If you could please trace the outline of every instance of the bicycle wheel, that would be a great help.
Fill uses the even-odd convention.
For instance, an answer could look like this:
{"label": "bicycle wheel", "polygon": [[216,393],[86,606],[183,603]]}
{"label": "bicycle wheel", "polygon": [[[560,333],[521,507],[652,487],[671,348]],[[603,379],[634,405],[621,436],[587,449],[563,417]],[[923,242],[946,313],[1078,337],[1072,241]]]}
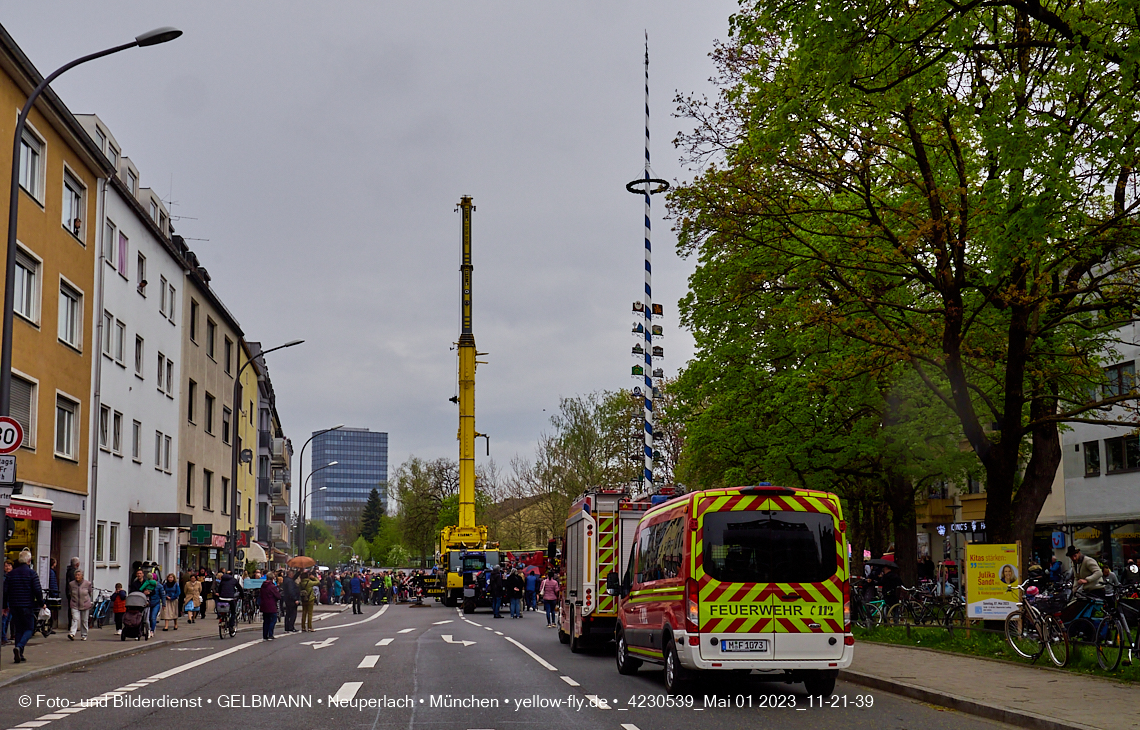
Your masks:
{"label": "bicycle wheel", "polygon": [[1050,660],[1058,667],[1064,667],[1068,664],[1070,656],[1068,634],[1064,626],[1056,616],[1047,614],[1044,618],[1048,641],[1046,647]]}
{"label": "bicycle wheel", "polygon": [[1130,637],[1127,628],[1117,616],[1109,616],[1102,620],[1097,630],[1096,651],[1098,664],[1104,671],[1113,671],[1119,666],[1126,646],[1129,642]]}
{"label": "bicycle wheel", "polygon": [[1018,609],[1009,614],[1005,621],[1005,636],[1008,644],[1021,658],[1036,659],[1041,653],[1047,643],[1038,627],[1037,623],[1033,616],[1022,609]]}
{"label": "bicycle wheel", "polygon": [[886,610],[884,618],[885,624],[889,626],[904,626],[907,620],[907,611],[903,604],[899,603],[892,606]]}
{"label": "bicycle wheel", "polygon": [[958,628],[965,624],[965,614],[962,608],[958,606],[953,606],[947,609],[943,621],[944,628]]}
{"label": "bicycle wheel", "polygon": [[219,620],[218,624],[219,632],[220,639],[224,640],[226,637],[226,624],[224,620]]}

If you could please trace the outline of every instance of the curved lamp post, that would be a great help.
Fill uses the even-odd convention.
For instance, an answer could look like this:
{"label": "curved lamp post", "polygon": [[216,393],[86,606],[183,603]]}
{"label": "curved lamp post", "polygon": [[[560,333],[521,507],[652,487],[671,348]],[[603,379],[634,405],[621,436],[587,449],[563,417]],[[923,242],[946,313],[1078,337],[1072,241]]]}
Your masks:
{"label": "curved lamp post", "polygon": [[[332,427],[315,432],[303,445],[300,451],[300,456],[298,461],[299,465],[299,469],[303,470],[303,458],[304,452],[307,447],[317,436],[336,430],[344,428],[345,424],[342,423]],[[305,546],[303,540],[297,540],[301,543],[297,555],[304,555],[304,550]],[[302,496],[302,501],[299,510],[299,514],[304,515],[304,496]],[[303,526],[304,522],[302,518],[301,525]]]}
{"label": "curved lamp post", "polygon": [[[257,360],[274,351],[302,344],[305,340],[294,340],[281,345],[264,350],[255,357],[248,359],[246,363],[241,366],[235,375],[232,404],[234,417],[231,438],[230,513],[230,535],[228,557],[229,569],[233,570],[236,564],[237,524],[238,490],[238,472],[241,447],[238,425],[240,418],[242,395],[241,377],[243,370]],[[249,521],[252,522],[252,515],[248,515]],[[239,342],[239,354],[241,346]]]}
{"label": "curved lamp post", "polygon": [[[339,461],[333,461],[310,472],[303,484],[301,506],[301,533],[299,549],[299,554],[304,556],[305,552],[307,535],[306,509],[305,511],[306,498],[311,494],[308,489],[308,482],[315,473],[333,466],[337,465]],[[314,491],[323,491],[328,487],[321,487]]]}

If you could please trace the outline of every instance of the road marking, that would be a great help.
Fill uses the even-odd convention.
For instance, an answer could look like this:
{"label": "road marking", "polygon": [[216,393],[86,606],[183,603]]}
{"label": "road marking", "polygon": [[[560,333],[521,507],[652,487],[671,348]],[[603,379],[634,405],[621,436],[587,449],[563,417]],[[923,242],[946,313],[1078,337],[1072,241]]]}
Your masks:
{"label": "road marking", "polygon": [[151,676],[150,679],[161,680],[181,673],[253,646],[253,645],[262,643],[260,639],[257,639],[202,658],[194,661]]}
{"label": "road marking", "polygon": [[460,641],[453,640],[452,635],[441,635],[441,637],[446,643],[453,644],[461,644],[465,647],[478,643],[474,641],[458,640]]}
{"label": "road marking", "polygon": [[463,619],[466,621],[471,624],[476,626],[483,627],[483,625],[478,623],[471,620]]}
{"label": "road marking", "polygon": [[494,630],[490,627],[484,626],[485,630],[492,631]]}
{"label": "road marking", "polygon": [[505,635],[503,633],[499,631],[497,631],[493,632],[497,635],[501,636]]}
{"label": "road marking", "polygon": [[560,678],[569,685],[573,687],[581,686],[580,684],[568,676],[561,676]]}
{"label": "road marking", "polygon": [[379,655],[366,655],[361,661],[357,668],[374,668],[379,660]]}
{"label": "road marking", "polygon": [[454,622],[451,620],[443,620],[441,621],[433,622],[433,625],[439,625],[448,624]]}
{"label": "road marking", "polygon": [[595,695],[591,695],[587,694],[586,697],[588,699],[599,709],[606,710],[610,710],[611,708],[606,700],[599,697]]}
{"label": "road marking", "polygon": [[338,637],[330,637],[322,641],[312,641],[300,642],[301,645],[310,645],[315,650],[326,648],[330,646],[340,638]]}
{"label": "road marking", "polygon": [[527,647],[511,637],[505,636],[504,638],[522,650],[547,669],[553,671],[557,671],[557,668],[552,665]]}
{"label": "road marking", "polygon": [[15,726],[15,728],[37,728],[50,723],[50,721],[28,721]]}
{"label": "road marking", "polygon": [[338,690],[334,697],[338,704],[350,702],[356,695],[363,683],[364,682],[345,682]]}
{"label": "road marking", "polygon": [[65,714],[56,713],[51,714],[47,714],[36,719],[39,720],[49,720],[47,721],[63,719],[69,716]]}
{"label": "road marking", "polygon": [[640,730],[636,725],[630,724],[622,724],[621,727],[625,730]]}
{"label": "road marking", "polygon": [[[340,624],[333,626],[323,626],[312,629],[315,631],[332,630],[354,626],[366,623],[374,620],[380,617],[387,611],[388,607],[386,604],[376,613],[362,620],[345,624]],[[322,615],[331,617],[335,616],[339,616],[339,614],[324,614]]]}
{"label": "road marking", "polygon": [[85,710],[88,707],[84,706],[78,707],[72,707],[59,710],[59,714],[71,714]]}
{"label": "road marking", "polygon": [[177,647],[169,649],[172,651],[208,651],[213,649],[215,647],[197,647],[189,648]]}
{"label": "road marking", "polygon": [[397,633],[401,634],[405,634],[417,630],[416,628],[408,628],[398,631]]}
{"label": "road marking", "polygon": [[379,641],[375,646],[386,646],[391,643],[395,639],[391,638],[384,638]]}

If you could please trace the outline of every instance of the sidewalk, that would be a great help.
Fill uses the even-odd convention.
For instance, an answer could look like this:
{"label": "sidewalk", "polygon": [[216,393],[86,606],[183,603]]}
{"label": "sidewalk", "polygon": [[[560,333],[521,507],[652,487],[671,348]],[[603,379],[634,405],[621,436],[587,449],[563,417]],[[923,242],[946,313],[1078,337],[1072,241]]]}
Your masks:
{"label": "sidewalk", "polygon": [[850,668],[840,672],[839,679],[1014,725],[1042,730],[1140,730],[1140,703],[1136,702],[1138,687],[1056,669],[1018,665],[1010,662],[963,656],[932,650],[861,641],[856,644],[854,662]]}
{"label": "sidewalk", "polygon": [[[218,626],[213,616],[208,616],[192,624],[187,624],[184,617],[178,621],[178,630],[162,631],[162,621],[158,622],[157,630],[150,640],[122,640],[116,635],[113,621],[108,622],[102,629],[90,628],[87,642],[78,639],[69,642],[66,629],[56,629],[56,633],[45,638],[37,632],[29,642],[25,650],[27,661],[16,665],[13,660],[12,642],[0,647],[0,688],[18,682],[67,671],[126,655],[174,645],[202,638],[218,638]],[[315,607],[314,615],[342,613],[350,605],[323,605]],[[238,632],[261,631],[261,621],[249,624],[238,622]],[[283,628],[279,621],[278,630]]]}

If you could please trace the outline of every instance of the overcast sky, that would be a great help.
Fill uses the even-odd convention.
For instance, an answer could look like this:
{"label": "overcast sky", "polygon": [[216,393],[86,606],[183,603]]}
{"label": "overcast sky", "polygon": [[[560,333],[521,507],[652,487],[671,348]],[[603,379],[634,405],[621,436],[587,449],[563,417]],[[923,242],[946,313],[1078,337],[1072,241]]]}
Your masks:
{"label": "overcast sky", "polygon": [[[173,25],[186,34],[170,44],[120,53],[69,71],[53,86],[74,113],[97,113],[173,213],[175,226],[211,273],[213,286],[251,338],[268,347],[299,337],[307,344],[267,356],[285,430],[298,450],[312,431],[339,423],[389,432],[389,474],[409,455],[457,458],[456,353],[461,227],[455,206],[462,194],[473,195],[474,330],[479,350],[490,353],[477,375],[477,429],[491,435],[492,456],[504,467],[515,453],[530,456],[560,397],[631,386],[631,302],[643,292],[642,199],[623,190],[643,167],[643,31],[650,32],[653,171],[669,181],[687,176],[671,143],[684,121],[672,117],[674,92],[709,92],[713,40],[725,38],[735,0],[552,2],[159,2],[5,2],[0,21],[43,74],[80,55],[117,44],[155,26]],[[665,307],[665,373],[672,376],[692,354],[692,338],[679,330],[676,307],[694,263],[678,256],[660,195],[654,199],[654,295]]]}

